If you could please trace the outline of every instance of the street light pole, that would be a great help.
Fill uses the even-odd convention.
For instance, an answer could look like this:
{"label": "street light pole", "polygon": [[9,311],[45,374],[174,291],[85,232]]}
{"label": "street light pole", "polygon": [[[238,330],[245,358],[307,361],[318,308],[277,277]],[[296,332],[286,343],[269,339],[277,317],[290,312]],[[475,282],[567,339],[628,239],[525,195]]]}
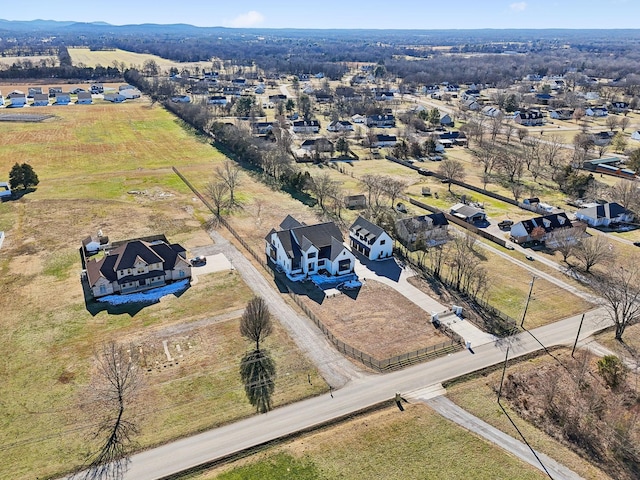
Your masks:
{"label": "street light pole", "polygon": [[521,322],[520,327],[523,328],[523,326],[527,311],[531,297],[534,284],[536,277],[534,274],[530,283],[530,288],[525,306],[523,313]]}

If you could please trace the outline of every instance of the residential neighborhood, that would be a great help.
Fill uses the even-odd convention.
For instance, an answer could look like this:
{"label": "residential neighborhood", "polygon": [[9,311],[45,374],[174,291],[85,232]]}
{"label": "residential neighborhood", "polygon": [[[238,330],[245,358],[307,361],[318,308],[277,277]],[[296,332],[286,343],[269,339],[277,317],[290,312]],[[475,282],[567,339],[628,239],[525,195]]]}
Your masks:
{"label": "residential neighborhood", "polygon": [[[259,6],[216,4],[213,13],[186,4],[153,18],[134,3],[126,7],[126,21],[114,21],[115,12],[60,5],[49,12],[53,20],[0,20],[0,169],[0,289],[3,293],[3,454],[0,479],[116,477],[121,480],[159,480],[163,478],[385,478],[573,478],[636,480],[640,453],[640,429],[635,419],[640,341],[640,92],[640,31],[627,21],[640,11],[631,1],[619,6],[614,27],[608,10],[583,4],[580,16],[561,3],[546,12],[536,3],[509,5],[395,5],[383,11],[327,4],[313,13],[289,3],[276,15]],[[439,25],[411,27],[426,19]],[[556,29],[552,17],[567,23]]]}

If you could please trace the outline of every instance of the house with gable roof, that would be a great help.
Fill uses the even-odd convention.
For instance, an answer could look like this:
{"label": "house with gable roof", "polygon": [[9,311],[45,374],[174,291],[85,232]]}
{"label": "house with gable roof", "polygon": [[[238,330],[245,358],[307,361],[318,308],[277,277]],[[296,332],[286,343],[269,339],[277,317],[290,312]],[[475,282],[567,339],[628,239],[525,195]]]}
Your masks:
{"label": "house with gable roof", "polygon": [[344,239],[340,230],[334,222],[328,222],[312,225],[307,225],[288,215],[279,226],[280,230],[272,229],[265,238],[267,257],[277,266],[281,268],[291,280],[301,280],[305,277],[325,271],[330,275],[337,276],[352,274],[355,266],[355,256],[344,244]]}
{"label": "house with gable roof", "polygon": [[613,223],[625,223],[632,222],[634,218],[634,213],[619,204],[615,202],[611,202],[603,204],[594,203],[586,205],[581,209],[576,212],[576,218],[585,222],[591,227],[607,226]]}
{"label": "house with gable roof", "polygon": [[392,257],[393,251],[393,240],[385,231],[385,230],[362,217],[360,215],[351,226],[349,231],[350,245],[351,249],[360,253],[370,260],[383,260]]}
{"label": "house with gable roof", "polygon": [[86,265],[87,280],[95,298],[117,293],[122,294],[138,292],[165,285],[173,281],[182,280],[191,277],[191,267],[186,257],[186,251],[180,244],[170,244],[163,235],[120,242],[102,258],[87,260]]}
{"label": "house with gable roof", "polygon": [[443,213],[432,213],[434,214],[416,216],[397,220],[395,224],[396,232],[398,239],[412,251],[422,245],[431,247],[443,244],[449,240],[448,229],[449,222]]}
{"label": "house with gable roof", "polygon": [[545,242],[552,232],[564,229],[572,229],[576,236],[582,235],[586,228],[586,224],[579,222],[571,222],[565,213],[561,212],[521,221],[512,226],[510,232],[510,237],[513,242],[520,244],[534,241]]}

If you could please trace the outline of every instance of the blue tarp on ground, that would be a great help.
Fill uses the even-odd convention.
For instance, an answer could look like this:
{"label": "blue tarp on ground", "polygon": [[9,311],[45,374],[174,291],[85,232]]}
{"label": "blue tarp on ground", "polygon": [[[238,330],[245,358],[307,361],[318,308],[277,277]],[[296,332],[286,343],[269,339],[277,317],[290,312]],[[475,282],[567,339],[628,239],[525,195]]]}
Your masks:
{"label": "blue tarp on ground", "polygon": [[189,279],[185,279],[157,288],[149,290],[143,292],[117,295],[111,295],[103,297],[97,299],[96,301],[108,303],[112,305],[120,305],[130,303],[151,303],[159,301],[160,298],[167,295],[179,293],[187,288],[189,283]]}

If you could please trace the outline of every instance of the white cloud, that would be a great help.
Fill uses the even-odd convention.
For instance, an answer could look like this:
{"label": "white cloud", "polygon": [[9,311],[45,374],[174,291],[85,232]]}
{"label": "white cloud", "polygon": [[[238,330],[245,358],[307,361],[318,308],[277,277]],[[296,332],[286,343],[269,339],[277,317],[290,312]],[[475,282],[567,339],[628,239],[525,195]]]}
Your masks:
{"label": "white cloud", "polygon": [[230,21],[226,22],[228,27],[239,28],[246,28],[253,27],[258,25],[264,21],[264,15],[257,11],[249,11],[249,12],[241,14],[236,17]]}
{"label": "white cloud", "polygon": [[523,11],[527,8],[527,3],[525,2],[515,2],[517,3],[513,3],[509,6],[512,11],[520,12]]}

